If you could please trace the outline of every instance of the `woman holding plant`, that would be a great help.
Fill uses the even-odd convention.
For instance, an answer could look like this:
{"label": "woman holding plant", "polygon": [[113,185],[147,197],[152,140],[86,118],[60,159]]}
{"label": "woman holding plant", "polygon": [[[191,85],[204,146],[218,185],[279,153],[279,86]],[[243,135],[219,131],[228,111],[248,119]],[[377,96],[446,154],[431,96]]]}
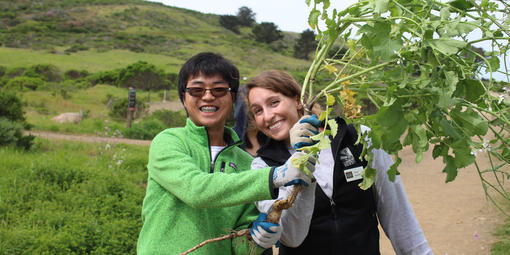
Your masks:
{"label": "woman holding plant", "polygon": [[[313,173],[318,183],[315,192],[301,194],[301,201],[293,206],[288,212],[292,217],[281,214],[281,223],[283,230],[279,252],[285,254],[379,254],[379,241],[378,220],[389,238],[397,254],[433,254],[411,207],[398,175],[393,183],[389,181],[386,172],[393,162],[390,156],[382,150],[374,150],[373,168],[377,170],[375,185],[364,191],[357,185],[362,181],[361,174],[367,162],[359,158],[364,146],[357,143],[357,130],[352,126],[339,117],[335,119],[338,125],[338,132],[335,137],[330,137],[331,147],[321,150],[318,154],[318,162]],[[257,152],[258,157],[252,163],[252,169],[268,166],[277,166],[285,163],[295,150],[291,145],[295,143],[289,133],[293,125],[315,117],[303,116],[303,107],[300,102],[301,86],[288,74],[278,70],[264,71],[246,84],[244,97],[247,101],[249,112],[254,118],[256,127],[266,136],[260,140],[262,146]],[[273,205],[274,200],[257,201],[258,210],[265,212]],[[278,198],[286,198],[290,191],[288,187],[280,187]],[[362,134],[370,131],[367,127],[361,126]],[[289,248],[297,244],[302,243],[296,248]],[[309,222],[311,216],[311,221],[309,225],[303,223]]]}

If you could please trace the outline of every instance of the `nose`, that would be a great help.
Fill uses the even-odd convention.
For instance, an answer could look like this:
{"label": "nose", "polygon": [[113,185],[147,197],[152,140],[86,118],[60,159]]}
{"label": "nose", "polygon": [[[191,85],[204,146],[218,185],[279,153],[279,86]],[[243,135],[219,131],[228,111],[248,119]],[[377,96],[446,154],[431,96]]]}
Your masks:
{"label": "nose", "polygon": [[206,89],[204,95],[202,96],[202,100],[214,100],[216,97],[213,95],[211,90],[210,89]]}
{"label": "nose", "polygon": [[265,110],[264,108],[263,114],[263,118],[266,123],[270,123],[272,120],[274,116],[274,114],[272,110],[267,108]]}

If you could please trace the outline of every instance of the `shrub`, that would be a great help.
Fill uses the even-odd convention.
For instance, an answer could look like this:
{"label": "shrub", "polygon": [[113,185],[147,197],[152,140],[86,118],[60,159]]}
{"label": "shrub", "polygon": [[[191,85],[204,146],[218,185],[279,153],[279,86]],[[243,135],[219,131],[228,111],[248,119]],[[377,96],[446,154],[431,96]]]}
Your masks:
{"label": "shrub", "polygon": [[[124,120],[127,118],[128,100],[128,98],[123,98],[118,100],[114,101],[111,111],[109,112],[109,116],[110,116],[117,119]],[[144,114],[145,111],[147,107],[146,103],[145,103],[141,100],[137,100],[136,105],[135,115],[134,118],[137,118]]]}
{"label": "shrub", "polygon": [[21,91],[31,90],[35,90],[39,87],[40,87],[44,86],[45,82],[40,78],[36,78],[23,76],[19,76],[19,77],[12,78],[12,79],[8,81],[4,88],[4,89],[8,90]]}
{"label": "shrub", "polygon": [[118,86],[119,74],[119,70],[112,70],[110,71],[105,71],[94,74],[88,75],[87,79],[92,85],[101,84],[106,84]]}
{"label": "shrub", "polygon": [[73,69],[66,71],[64,74],[64,78],[66,79],[70,79],[75,80],[80,78],[84,78],[88,76],[89,74],[90,73],[86,70],[78,70]]}
{"label": "shrub", "polygon": [[30,66],[29,68],[24,71],[23,75],[26,76],[35,78],[39,78],[45,81],[53,82],[62,80],[62,78],[59,70],[56,66],[49,64],[38,64],[36,65]]}
{"label": "shrub", "polygon": [[158,120],[164,123],[164,124],[167,128],[174,127],[181,127],[185,125],[187,116],[186,115],[183,111],[158,110],[152,113],[151,118],[153,118]]}
{"label": "shrub", "polygon": [[167,128],[164,123],[158,120],[154,119],[147,119],[131,125],[131,128],[127,128],[123,133],[125,137],[135,139],[152,140],[158,133]]}
{"label": "shrub", "polygon": [[21,100],[14,92],[10,91],[0,90],[0,105],[3,107],[0,107],[0,117],[3,117],[11,121],[18,122],[25,122],[24,113],[22,109],[23,105]]}
{"label": "shrub", "polygon": [[12,121],[4,117],[0,117],[0,146],[16,145],[17,146],[24,149],[29,150],[33,143],[34,136],[31,135],[27,136],[23,136],[23,123],[19,122]]}
{"label": "shrub", "polygon": [[253,27],[252,32],[254,34],[255,38],[256,41],[268,44],[272,42],[283,38],[283,36],[278,28],[274,23],[270,22],[263,22]]}
{"label": "shrub", "polygon": [[239,28],[239,21],[237,17],[232,15],[221,15],[219,19],[219,21],[220,25],[229,30],[237,34],[241,33],[240,32],[238,26]]}

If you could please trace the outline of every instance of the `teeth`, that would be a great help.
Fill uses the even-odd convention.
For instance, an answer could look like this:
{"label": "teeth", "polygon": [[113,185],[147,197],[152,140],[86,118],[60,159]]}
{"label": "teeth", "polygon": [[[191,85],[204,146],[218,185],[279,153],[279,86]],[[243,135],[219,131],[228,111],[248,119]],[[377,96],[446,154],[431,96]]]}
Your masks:
{"label": "teeth", "polygon": [[204,106],[206,107],[202,107],[199,109],[203,112],[215,112],[219,109],[217,107],[209,106]]}
{"label": "teeth", "polygon": [[279,122],[274,123],[271,125],[269,127],[270,130],[278,128],[282,125],[283,122],[281,121],[277,121]]}

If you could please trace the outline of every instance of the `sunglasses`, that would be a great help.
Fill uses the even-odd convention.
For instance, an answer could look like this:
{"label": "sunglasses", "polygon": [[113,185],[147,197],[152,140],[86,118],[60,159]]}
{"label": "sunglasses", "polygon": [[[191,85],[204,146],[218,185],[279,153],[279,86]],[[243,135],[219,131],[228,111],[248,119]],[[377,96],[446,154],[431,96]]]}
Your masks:
{"label": "sunglasses", "polygon": [[186,92],[188,92],[191,96],[196,97],[203,97],[205,94],[207,90],[215,97],[222,97],[226,95],[227,93],[231,91],[231,88],[229,87],[220,87],[208,89],[197,87],[193,87],[191,88],[186,88]]}

